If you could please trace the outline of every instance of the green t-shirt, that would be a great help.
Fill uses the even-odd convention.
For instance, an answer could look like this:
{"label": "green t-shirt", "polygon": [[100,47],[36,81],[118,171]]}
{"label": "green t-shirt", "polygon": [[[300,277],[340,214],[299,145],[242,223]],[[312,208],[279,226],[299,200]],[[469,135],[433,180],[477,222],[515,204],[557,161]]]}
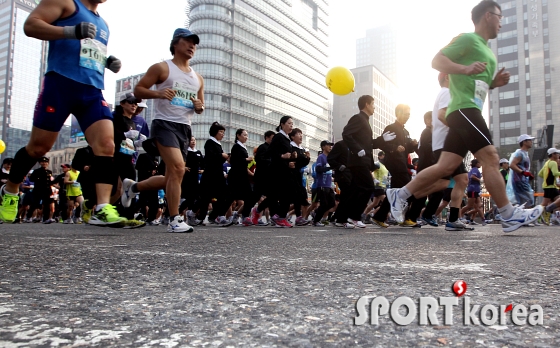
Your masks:
{"label": "green t-shirt", "polygon": [[446,116],[452,112],[464,108],[477,108],[481,110],[494,77],[497,64],[496,57],[484,39],[476,33],[465,33],[456,37],[444,48],[441,51],[445,56],[455,63],[468,66],[475,62],[483,62],[487,63],[486,69],[482,73],[474,75],[450,74],[450,88],[451,99],[447,109]]}

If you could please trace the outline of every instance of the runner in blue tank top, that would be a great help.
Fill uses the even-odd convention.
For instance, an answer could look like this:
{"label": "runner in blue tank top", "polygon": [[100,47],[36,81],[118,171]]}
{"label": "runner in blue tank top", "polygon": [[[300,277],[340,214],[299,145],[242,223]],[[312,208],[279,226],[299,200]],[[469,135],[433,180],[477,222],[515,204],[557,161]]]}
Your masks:
{"label": "runner in blue tank top", "polygon": [[[27,173],[45,153],[49,151],[55,142],[66,119],[71,113],[75,115],[95,155],[92,166],[92,177],[96,178],[97,200],[97,208],[88,223],[99,225],[111,225],[126,222],[109,203],[113,183],[117,181],[118,172],[106,170],[112,167],[114,147],[112,115],[107,103],[102,96],[104,85],[104,72],[106,68],[116,73],[120,70],[121,61],[112,56],[107,56],[107,45],[109,37],[109,30],[106,23],[97,12],[97,6],[107,0],[42,0],[26,20],[24,27],[25,34],[30,37],[49,41],[48,68],[43,81],[42,89],[36,104],[32,132],[28,144],[16,153],[8,182],[0,190],[2,197],[0,209],[0,221],[13,222],[17,213],[18,199],[17,193],[19,185]],[[93,208],[94,202],[90,202],[87,211]]]}

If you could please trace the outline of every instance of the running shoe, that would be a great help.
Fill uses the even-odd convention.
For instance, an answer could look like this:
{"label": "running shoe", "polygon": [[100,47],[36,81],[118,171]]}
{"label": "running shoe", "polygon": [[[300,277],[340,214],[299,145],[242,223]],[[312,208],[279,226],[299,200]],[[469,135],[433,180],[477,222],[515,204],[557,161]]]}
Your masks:
{"label": "running shoe", "polygon": [[335,226],[341,228],[350,229],[354,229],[355,227],[356,226],[352,224],[347,222],[345,223],[337,223],[339,222],[335,223]]}
{"label": "running shoe", "polygon": [[253,207],[251,210],[251,218],[253,225],[259,225],[260,214],[258,212],[257,207]]}
{"label": "running shoe", "polygon": [[389,226],[388,224],[382,221],[377,220],[372,218],[372,224],[375,225],[376,225],[383,228],[388,228]]}
{"label": "running shoe", "polygon": [[247,217],[243,219],[241,223],[244,226],[250,226],[254,225],[251,218],[249,217]]}
{"label": "running shoe", "polygon": [[18,209],[19,196],[9,193],[5,191],[5,184],[0,189],[1,200],[0,211],[0,221],[12,223],[15,219],[17,215]]}
{"label": "running shoe", "polygon": [[258,219],[257,227],[258,226],[262,226],[260,227],[269,226],[270,224],[269,222],[265,222],[260,219]]}
{"label": "running shoe", "polygon": [[74,224],[74,223],[73,219],[70,218],[63,221],[65,222],[62,223],[67,224]]}
{"label": "running shoe", "polygon": [[433,217],[431,218],[427,218],[422,216],[421,219],[422,221],[431,226],[437,227],[439,226],[437,220]]}
{"label": "running shoe", "polygon": [[189,233],[193,232],[194,228],[185,223],[182,216],[181,215],[177,215],[174,219],[170,221],[167,228],[167,232],[174,233]]}
{"label": "running shoe", "polygon": [[124,229],[131,229],[140,228],[146,226],[146,222],[144,221],[133,219],[132,219],[124,222]]}
{"label": "running shoe", "polygon": [[227,227],[232,225],[233,223],[234,222],[230,220],[232,219],[226,219],[225,216],[219,216],[215,221],[219,226],[220,227]]}
{"label": "running shoe", "polygon": [[[271,221],[273,226],[277,227],[278,226],[278,222],[280,219],[280,218],[276,213],[275,215],[271,217]],[[279,227],[281,227],[280,225]]]}
{"label": "running shoe", "polygon": [[404,223],[405,218],[405,214],[408,206],[408,202],[406,200],[402,200],[398,195],[399,189],[387,189],[386,192],[387,198],[390,205],[391,214],[396,221],[400,224]]}
{"label": "running shoe", "polygon": [[282,218],[277,221],[277,227],[289,228],[293,227],[288,221],[287,219],[283,218],[282,220]]}
{"label": "running shoe", "polygon": [[49,219],[41,222],[44,224],[50,224],[54,222],[54,219]]}
{"label": "running shoe", "polygon": [[364,221],[363,219],[364,224],[372,224],[372,215],[368,214],[367,216],[366,214]]}
{"label": "running shoe", "polygon": [[300,216],[296,218],[295,225],[298,226],[305,226],[309,224],[309,221],[304,218],[301,216]]}
{"label": "running shoe", "polygon": [[470,221],[469,224],[472,225],[480,225],[477,223],[473,220],[474,221]]}
{"label": "running shoe", "polygon": [[123,217],[120,217],[115,207],[110,204],[106,204],[103,208],[93,213],[89,221],[89,224],[101,226],[106,226],[116,224],[123,224],[127,219]]}
{"label": "running shoe", "polygon": [[316,227],[323,227],[325,226],[322,222],[318,221],[320,222],[313,222],[312,225]]}
{"label": "running shoe", "polygon": [[538,218],[543,212],[544,206],[539,205],[531,209],[523,209],[519,207],[516,207],[512,216],[509,218],[502,217],[502,224],[503,232],[512,232],[524,225],[528,225],[538,219]]}
{"label": "running shoe", "polygon": [[87,208],[86,203],[89,200],[84,200],[83,202],[82,200],[81,207],[80,218],[82,219],[84,223],[88,224],[92,214],[92,209]]}
{"label": "running shoe", "polygon": [[408,219],[399,225],[402,227],[419,227],[419,225],[415,222],[410,219]]}
{"label": "running shoe", "polygon": [[471,231],[475,229],[471,227],[469,227],[463,223],[459,220],[458,220],[454,222],[447,222],[445,226],[445,230],[448,231]]}
{"label": "running shoe", "polygon": [[136,194],[132,192],[131,187],[136,182],[130,179],[124,179],[122,183],[122,190],[123,192],[121,196],[121,201],[122,205],[126,208],[130,207],[132,200],[136,195]]}
{"label": "running shoe", "polygon": [[354,225],[355,227],[360,228],[365,228],[366,226],[362,221],[354,220],[349,218],[348,217],[347,222]]}
{"label": "running shoe", "polygon": [[542,215],[544,222],[546,225],[550,225],[550,219],[552,214],[549,212],[545,210]]}
{"label": "running shoe", "polygon": [[156,226],[160,225],[160,222],[157,220],[152,220],[154,221],[149,221],[148,220],[147,225],[152,226]]}

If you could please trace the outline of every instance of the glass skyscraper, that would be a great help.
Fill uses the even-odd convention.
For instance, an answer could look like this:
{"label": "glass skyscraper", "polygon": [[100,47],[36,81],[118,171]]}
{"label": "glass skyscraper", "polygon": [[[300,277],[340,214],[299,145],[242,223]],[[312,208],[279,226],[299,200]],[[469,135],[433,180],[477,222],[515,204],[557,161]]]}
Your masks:
{"label": "glass skyscraper", "polygon": [[397,53],[398,45],[398,38],[396,30],[393,25],[386,25],[366,30],[366,37],[357,39],[356,42],[356,67],[373,65],[394,83],[398,85]]}
{"label": "glass skyscraper", "polygon": [[23,25],[29,14],[40,0],[10,0],[0,2],[0,132],[1,138],[8,146],[2,157],[13,157],[19,148],[26,145],[30,135],[35,105],[40,89],[42,77],[46,67],[46,43],[26,36],[23,31]]}
{"label": "glass skyscraper", "polygon": [[223,142],[224,151],[229,151],[235,139],[235,129],[244,128],[249,132],[248,146],[253,147],[262,143],[265,131],[274,130],[282,116],[287,115],[293,118],[296,127],[302,129],[304,136],[304,146],[316,154],[322,140],[331,139],[332,131],[329,92],[324,85],[327,67],[327,51],[328,3],[323,0],[189,0],[188,9],[190,29],[200,37],[200,44],[190,66],[205,78],[205,113],[193,117],[193,135],[200,140],[207,139],[210,124],[216,120],[226,127],[226,135]]}
{"label": "glass skyscraper", "polygon": [[[517,138],[521,134],[538,135],[546,125],[558,124],[558,110],[560,110],[560,99],[551,97],[560,87],[560,71],[554,71],[560,61],[560,28],[555,20],[560,14],[560,1],[544,0],[496,0],[502,6],[502,27],[496,40],[490,40],[490,46],[498,58],[498,69],[504,67],[512,74],[508,85],[492,90],[489,95],[490,127],[494,143],[499,148],[502,158],[518,148]],[[554,128],[554,143],[560,142],[560,125]]]}

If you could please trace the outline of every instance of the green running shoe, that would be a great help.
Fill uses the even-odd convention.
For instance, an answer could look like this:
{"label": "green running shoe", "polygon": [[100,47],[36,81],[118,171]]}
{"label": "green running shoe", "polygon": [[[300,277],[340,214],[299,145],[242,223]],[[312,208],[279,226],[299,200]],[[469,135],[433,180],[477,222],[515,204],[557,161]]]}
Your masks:
{"label": "green running shoe", "polygon": [[0,219],[1,221],[10,223],[14,222],[18,211],[18,206],[19,196],[8,193],[4,191],[5,184],[0,190],[0,195],[2,196],[1,200],[0,211]]}
{"label": "green running shoe", "polygon": [[111,204],[107,204],[100,210],[94,212],[89,220],[89,224],[93,225],[104,226],[112,225],[117,224],[124,224],[127,220],[126,218],[120,217],[115,207]]}

